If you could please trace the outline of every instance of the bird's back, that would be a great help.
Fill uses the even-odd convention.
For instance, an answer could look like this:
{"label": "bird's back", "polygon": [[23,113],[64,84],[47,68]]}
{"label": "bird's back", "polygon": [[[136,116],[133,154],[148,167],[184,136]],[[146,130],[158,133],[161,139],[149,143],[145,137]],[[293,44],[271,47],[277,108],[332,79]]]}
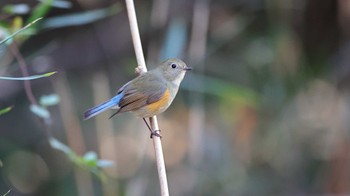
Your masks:
{"label": "bird's back", "polygon": [[119,112],[126,112],[130,111],[134,112],[138,116],[144,118],[153,116],[163,112],[167,109],[175,97],[176,93],[172,92],[168,87],[167,81],[157,74],[156,71],[151,71],[143,74],[131,81],[128,85],[124,87],[123,91],[124,95],[119,104],[120,110]]}

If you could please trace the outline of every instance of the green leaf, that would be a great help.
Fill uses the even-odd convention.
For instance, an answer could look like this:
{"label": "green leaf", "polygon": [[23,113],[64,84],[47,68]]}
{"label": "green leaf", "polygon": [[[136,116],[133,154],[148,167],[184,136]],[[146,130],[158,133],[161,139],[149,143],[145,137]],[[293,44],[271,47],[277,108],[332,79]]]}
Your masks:
{"label": "green leaf", "polygon": [[109,160],[98,160],[97,162],[97,166],[101,168],[111,167],[114,166],[114,162]]}
{"label": "green leaf", "polygon": [[4,77],[0,76],[0,81],[1,79],[4,80],[30,80],[37,79],[41,78],[48,77],[56,73],[57,72],[48,72],[50,73],[46,73],[41,75],[36,75],[25,77]]}
{"label": "green leaf", "polygon": [[8,14],[18,15],[21,14],[27,14],[30,10],[29,6],[26,4],[21,3],[19,4],[10,5],[12,4],[5,5],[3,8],[3,11]]}
{"label": "green leaf", "polygon": [[46,16],[46,15],[49,11],[53,2],[55,1],[53,0],[43,0],[39,5],[35,7],[33,11],[31,16],[29,17],[28,22],[34,21],[37,18],[43,17]]}
{"label": "green leaf", "polygon": [[58,104],[60,100],[60,97],[56,94],[49,94],[51,95],[47,95],[41,96],[39,101],[40,105],[45,106],[52,106]]}
{"label": "green leaf", "polygon": [[50,118],[50,114],[48,110],[45,108],[41,106],[37,105],[30,105],[30,110],[35,114],[40,117],[44,119],[48,119]]}
{"label": "green leaf", "polygon": [[28,28],[38,21],[42,19],[43,18],[37,18],[37,19],[32,22],[31,22],[22,28],[15,32],[10,35],[0,42],[0,45],[6,42],[11,39],[15,36]]}
{"label": "green leaf", "polygon": [[91,151],[87,152],[84,156],[84,160],[89,160],[87,161],[95,160],[93,161],[97,160],[97,156],[96,152]]}
{"label": "green leaf", "polygon": [[10,111],[11,109],[12,111],[13,106],[11,106],[0,110],[0,115],[2,115]]}
{"label": "green leaf", "polygon": [[[51,7],[53,7],[67,9],[72,7],[72,3],[70,1],[58,0],[54,0],[51,5]],[[38,0],[41,2],[45,2],[45,0]]]}
{"label": "green leaf", "polygon": [[50,138],[49,141],[51,147],[60,151],[64,152],[73,163],[78,166],[89,171],[98,177],[103,181],[106,177],[101,169],[100,168],[113,166],[115,164],[111,161],[107,160],[98,160],[98,158],[96,152],[91,151],[87,152],[84,156],[80,156],[75,153],[72,149],[54,138]]}
{"label": "green leaf", "polygon": [[106,8],[99,9],[88,11],[81,13],[71,14],[62,16],[52,17],[45,20],[42,25],[42,28],[58,28],[72,26],[76,26],[88,24],[107,17],[117,13],[120,12],[121,9],[118,3],[116,5]]}
{"label": "green leaf", "polygon": [[4,196],[8,195],[11,191],[13,189],[8,190],[5,194],[2,195]]}
{"label": "green leaf", "polygon": [[52,137],[50,139],[49,137],[49,142],[52,148],[59,150],[65,153],[66,154],[70,154],[74,153],[73,154],[75,153],[67,146],[58,140]]}

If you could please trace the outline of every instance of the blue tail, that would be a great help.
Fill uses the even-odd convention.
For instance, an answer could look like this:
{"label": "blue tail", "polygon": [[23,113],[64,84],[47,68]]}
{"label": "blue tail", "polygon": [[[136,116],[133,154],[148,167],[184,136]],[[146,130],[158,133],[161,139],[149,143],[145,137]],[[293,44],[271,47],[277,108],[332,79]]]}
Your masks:
{"label": "blue tail", "polygon": [[86,120],[97,115],[98,114],[108,109],[118,105],[120,100],[123,96],[122,92],[121,94],[119,94],[108,101],[101,104],[92,108],[88,109],[84,114],[84,120]]}

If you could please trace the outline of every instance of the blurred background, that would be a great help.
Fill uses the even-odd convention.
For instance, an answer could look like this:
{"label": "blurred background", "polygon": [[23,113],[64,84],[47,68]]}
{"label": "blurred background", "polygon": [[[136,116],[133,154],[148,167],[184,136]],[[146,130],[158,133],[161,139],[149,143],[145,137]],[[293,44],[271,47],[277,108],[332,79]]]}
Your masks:
{"label": "blurred background", "polygon": [[[150,70],[167,57],[179,57],[195,69],[187,74],[179,92],[171,107],[159,117],[170,195],[350,195],[350,102],[349,86],[350,72],[350,0],[246,0],[136,0],[135,4],[144,52]],[[0,40],[13,36],[0,45],[0,76],[9,78],[0,78],[0,195],[160,195],[159,184],[152,142],[149,138],[149,132],[142,120],[130,114],[119,115],[109,120],[110,112],[106,112],[85,122],[81,118],[85,110],[106,100],[114,95],[119,87],[136,76],[134,70],[137,65],[124,1],[103,0],[1,0],[0,5]],[[39,17],[43,18],[24,30],[20,30]]]}

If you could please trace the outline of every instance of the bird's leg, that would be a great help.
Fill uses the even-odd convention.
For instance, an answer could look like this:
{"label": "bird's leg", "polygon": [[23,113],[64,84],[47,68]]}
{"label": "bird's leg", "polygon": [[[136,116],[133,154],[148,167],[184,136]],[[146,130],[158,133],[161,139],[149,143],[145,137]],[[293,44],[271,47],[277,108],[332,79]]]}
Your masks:
{"label": "bird's leg", "polygon": [[151,126],[149,125],[145,118],[143,118],[144,121],[151,133],[150,138],[154,138],[152,137],[155,136],[162,138],[162,136],[157,132],[161,130],[152,130]]}

